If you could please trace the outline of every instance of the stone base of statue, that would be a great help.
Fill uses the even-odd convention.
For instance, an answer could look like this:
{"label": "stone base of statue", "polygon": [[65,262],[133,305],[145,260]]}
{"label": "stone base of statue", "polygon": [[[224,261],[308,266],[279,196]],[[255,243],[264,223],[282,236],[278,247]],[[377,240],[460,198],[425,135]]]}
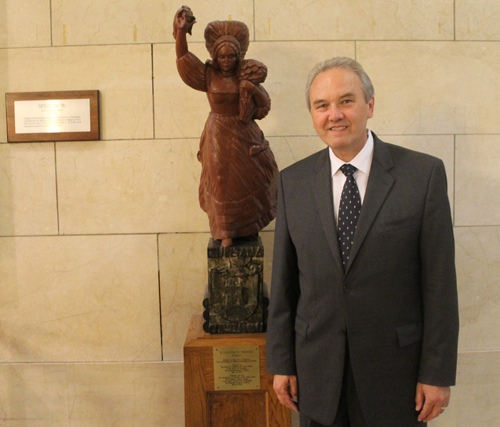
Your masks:
{"label": "stone base of statue", "polygon": [[202,326],[203,320],[201,314],[192,318],[184,347],[185,427],[291,427],[290,411],[280,404],[272,386],[273,375],[265,371],[265,347],[266,337],[264,333],[252,334],[214,335],[204,332]]}
{"label": "stone base of statue", "polygon": [[260,333],[266,331],[267,309],[269,301],[267,290],[263,280],[264,249],[260,236],[254,240],[244,241],[235,241],[233,246],[227,247],[222,247],[220,242],[211,238],[208,245],[208,284],[203,303],[205,322],[203,326],[204,331],[213,334],[238,333]]}

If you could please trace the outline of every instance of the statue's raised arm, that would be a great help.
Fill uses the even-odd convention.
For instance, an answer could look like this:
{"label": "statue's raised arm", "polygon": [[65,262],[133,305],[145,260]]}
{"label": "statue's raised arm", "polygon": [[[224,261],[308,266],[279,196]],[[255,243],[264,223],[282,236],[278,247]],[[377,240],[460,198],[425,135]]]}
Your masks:
{"label": "statue's raised arm", "polygon": [[186,6],[182,6],[176,13],[174,19],[173,27],[174,27],[173,35],[176,40],[176,50],[177,58],[180,58],[188,52],[188,48],[186,34],[192,34],[192,28],[196,21],[194,16],[190,8]]}
{"label": "statue's raised arm", "polygon": [[208,214],[211,233],[214,239],[220,240],[223,246],[233,245],[233,239],[252,238],[275,217],[278,169],[268,143],[254,119],[263,119],[270,111],[270,97],[261,85],[267,77],[267,66],[257,61],[244,59],[249,46],[249,30],[244,23],[236,21],[215,21],[208,24],[205,33],[206,47],[211,57],[205,64],[188,50],[186,34],[191,32],[195,19],[190,8],[184,6],[177,11],[174,20],[174,37],[176,41],[177,68],[182,79],[189,86],[197,90],[206,92],[211,110],[201,138],[198,158],[202,165],[199,198],[201,207]]}

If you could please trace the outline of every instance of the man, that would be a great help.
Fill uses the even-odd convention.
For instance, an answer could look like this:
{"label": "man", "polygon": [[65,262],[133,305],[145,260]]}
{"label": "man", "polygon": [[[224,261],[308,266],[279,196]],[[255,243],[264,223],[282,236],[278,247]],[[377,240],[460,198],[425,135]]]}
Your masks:
{"label": "man", "polygon": [[373,85],[359,63],[347,58],[335,58],[316,65],[309,77],[306,95],[315,130],[328,147],[282,171],[280,179],[267,343],[267,370],[275,374],[274,388],[282,404],[294,410],[300,409],[301,427],[338,426],[349,427],[403,427],[420,426],[444,412],[449,403],[450,387],[455,382],[458,332],[458,312],[453,233],[444,166],[441,160],[380,141],[365,125],[374,112]]}

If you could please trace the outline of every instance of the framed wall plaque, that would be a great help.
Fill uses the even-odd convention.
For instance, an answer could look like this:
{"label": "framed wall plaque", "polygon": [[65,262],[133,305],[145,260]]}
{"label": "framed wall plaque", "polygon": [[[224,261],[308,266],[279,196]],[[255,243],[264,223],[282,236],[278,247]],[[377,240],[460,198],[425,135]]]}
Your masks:
{"label": "framed wall plaque", "polygon": [[30,142],[100,140],[99,115],[99,90],[90,91],[66,91],[10,93],[6,93],[7,133],[8,142]]}

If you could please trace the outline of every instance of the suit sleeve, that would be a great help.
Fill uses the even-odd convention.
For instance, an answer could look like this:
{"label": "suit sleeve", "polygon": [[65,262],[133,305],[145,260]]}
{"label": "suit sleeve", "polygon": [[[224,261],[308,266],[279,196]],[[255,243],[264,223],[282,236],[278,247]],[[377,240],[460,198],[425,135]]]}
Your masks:
{"label": "suit sleeve", "polygon": [[281,375],[296,375],[295,356],[295,332],[294,328],[296,308],[300,293],[299,286],[299,273],[295,248],[289,232],[287,217],[287,209],[283,185],[283,174],[281,174],[278,192],[278,209],[275,232],[273,266],[271,291],[268,320],[266,350],[266,367],[269,372]]}
{"label": "suit sleeve", "polygon": [[459,324],[453,229],[447,192],[446,177],[443,163],[439,160],[433,168],[429,182],[423,217],[420,240],[421,268],[421,276],[423,307],[424,331],[419,372],[419,382],[430,385],[441,386],[449,386],[455,384]]}

